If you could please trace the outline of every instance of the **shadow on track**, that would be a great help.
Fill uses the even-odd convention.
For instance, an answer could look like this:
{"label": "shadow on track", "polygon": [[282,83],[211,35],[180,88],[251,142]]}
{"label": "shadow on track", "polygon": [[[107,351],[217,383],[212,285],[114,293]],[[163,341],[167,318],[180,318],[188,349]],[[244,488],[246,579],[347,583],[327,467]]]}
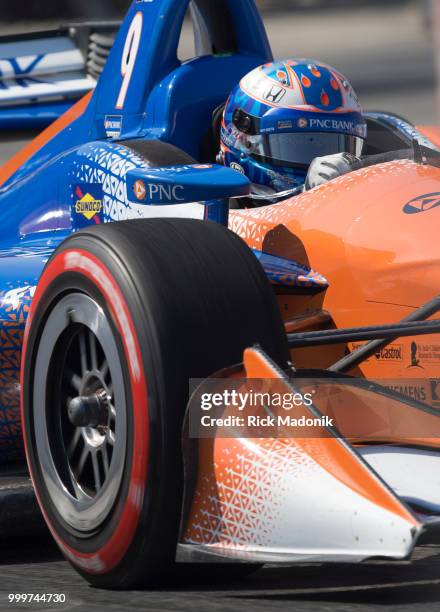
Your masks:
{"label": "shadow on track", "polygon": [[21,565],[38,564],[63,561],[63,558],[53,539],[48,532],[42,530],[42,532],[35,536],[23,538],[0,538],[0,567],[10,565]]}
{"label": "shadow on track", "polygon": [[100,609],[111,602],[115,610],[171,610],[185,610],[195,612],[213,606],[224,611],[292,610],[294,606],[296,612],[327,610],[349,611],[367,610],[376,605],[385,609],[392,606],[422,604],[426,610],[438,610],[440,606],[440,544],[426,545],[416,548],[414,561],[390,564],[381,560],[360,565],[336,564],[321,565],[267,566],[249,577],[238,581],[220,582],[214,571],[211,579],[201,579],[196,567],[192,574],[169,580],[158,588],[126,593],[100,591],[89,587],[64,561],[51,537],[46,532],[33,538],[0,539],[0,571],[3,575],[4,588],[9,588],[9,566],[16,566],[10,575],[13,582],[18,581],[17,571],[22,572],[28,589],[38,589],[42,579],[48,586],[62,584],[66,591],[72,590],[72,597],[80,597],[81,605],[87,605],[90,610]]}
{"label": "shadow on track", "polygon": [[284,604],[291,610],[294,601],[296,610],[301,610],[301,603],[312,602],[320,603],[336,609],[350,609],[355,605],[380,605],[386,607],[401,604],[436,604],[432,609],[440,609],[440,542],[434,545],[425,545],[416,549],[413,561],[391,563],[384,561],[374,561],[358,565],[341,564],[284,566],[280,567],[268,566],[246,579],[239,582],[219,584],[213,580],[200,583],[195,576],[191,582],[168,584],[167,591],[175,591],[215,592],[216,599],[227,598],[235,599],[240,606],[245,602],[251,607],[253,601],[263,603],[270,609],[272,603]]}
{"label": "shadow on track", "polygon": [[[440,555],[429,557],[429,563],[424,560],[416,561],[411,564],[368,564],[356,566],[348,565],[336,565],[282,568],[284,569],[266,568],[256,577],[249,580],[248,585],[241,587],[246,589],[246,593],[236,592],[232,597],[249,600],[257,597],[259,601],[266,601],[269,608],[271,602],[317,602],[331,604],[366,604],[390,607],[398,604],[435,603],[440,605]],[[258,578],[258,586],[250,583]],[[256,593],[250,593],[255,589]]]}

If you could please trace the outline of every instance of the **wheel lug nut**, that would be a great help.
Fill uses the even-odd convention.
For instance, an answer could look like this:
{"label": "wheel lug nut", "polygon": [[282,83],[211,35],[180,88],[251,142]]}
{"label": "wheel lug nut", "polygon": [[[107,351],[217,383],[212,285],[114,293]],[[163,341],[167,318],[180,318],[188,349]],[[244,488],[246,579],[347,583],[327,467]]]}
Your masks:
{"label": "wheel lug nut", "polygon": [[107,394],[102,390],[90,396],[79,396],[74,398],[69,402],[68,409],[68,417],[73,426],[82,428],[89,427],[94,428],[107,426],[108,420],[108,401]]}

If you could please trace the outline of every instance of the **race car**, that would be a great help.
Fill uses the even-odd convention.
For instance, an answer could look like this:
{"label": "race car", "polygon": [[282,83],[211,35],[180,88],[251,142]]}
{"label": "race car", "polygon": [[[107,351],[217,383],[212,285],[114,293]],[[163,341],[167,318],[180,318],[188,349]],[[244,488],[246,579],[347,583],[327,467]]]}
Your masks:
{"label": "race car", "polygon": [[[24,492],[35,493],[43,517],[64,556],[93,586],[126,589],[142,584],[154,585],[183,568],[233,576],[243,575],[266,563],[319,562],[409,558],[420,538],[429,538],[440,524],[439,442],[440,358],[437,289],[439,254],[435,221],[440,202],[440,132],[437,127],[417,128],[390,113],[366,113],[370,128],[367,151],[389,154],[389,161],[353,172],[281,203],[251,209],[239,208],[250,192],[249,180],[238,172],[215,164],[217,126],[212,115],[244,73],[273,59],[262,22],[253,0],[194,0],[191,5],[197,57],[182,63],[176,54],[188,0],[134,0],[94,87],[0,168],[1,223],[0,416],[3,509],[10,521],[26,510]],[[263,429],[263,420],[279,418],[281,407],[246,406],[247,423],[231,419],[231,407],[221,404],[209,437],[197,429],[201,392],[236,389],[308,397],[293,410],[296,419]],[[26,116],[29,126],[47,101],[15,106],[5,96],[0,117]],[[71,93],[52,90],[51,104],[71,104]],[[411,159],[393,159],[402,148],[412,149]],[[17,465],[29,470],[32,487]]]}

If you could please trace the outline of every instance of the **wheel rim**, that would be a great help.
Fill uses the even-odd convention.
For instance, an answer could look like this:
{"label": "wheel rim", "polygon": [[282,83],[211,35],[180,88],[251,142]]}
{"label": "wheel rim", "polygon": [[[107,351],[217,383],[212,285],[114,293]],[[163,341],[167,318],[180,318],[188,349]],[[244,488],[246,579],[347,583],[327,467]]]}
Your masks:
{"label": "wheel rim", "polygon": [[[81,532],[89,532],[99,527],[110,515],[115,505],[124,472],[127,443],[127,415],[123,373],[118,348],[110,325],[101,307],[87,295],[73,292],[60,300],[51,311],[44,326],[38,347],[35,368],[33,399],[36,453],[50,500],[63,520],[72,528]],[[97,406],[93,423],[78,427],[77,420],[72,419],[72,405]]]}

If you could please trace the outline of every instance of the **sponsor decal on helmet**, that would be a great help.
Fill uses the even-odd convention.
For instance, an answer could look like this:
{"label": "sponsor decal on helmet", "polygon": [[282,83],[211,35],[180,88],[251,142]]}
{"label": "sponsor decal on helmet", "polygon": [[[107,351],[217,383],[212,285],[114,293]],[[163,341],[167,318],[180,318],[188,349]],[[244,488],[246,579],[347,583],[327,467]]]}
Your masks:
{"label": "sponsor decal on helmet", "polygon": [[293,127],[293,122],[289,120],[284,120],[286,121],[279,121],[278,124],[278,129],[292,129]]}
{"label": "sponsor decal on helmet", "polygon": [[306,118],[299,118],[297,122],[297,126],[302,129],[308,128],[309,124],[308,119]]}
{"label": "sponsor decal on helmet", "polygon": [[410,201],[404,206],[403,211],[406,214],[416,214],[430,211],[431,210],[440,206],[440,192],[431,193],[419,196]]}
{"label": "sponsor decal on helmet", "polygon": [[101,184],[79,184],[74,186],[74,195],[77,199],[75,205],[75,210],[76,214],[84,216],[89,221],[102,211],[103,205],[102,201],[103,199],[103,190]]}
{"label": "sponsor decal on helmet", "polygon": [[282,87],[276,86],[274,85],[267,90],[264,95],[264,99],[269,102],[276,104],[280,103],[286,94],[286,90]]}
{"label": "sponsor decal on helmet", "polygon": [[356,126],[353,121],[342,120],[326,118],[326,119],[315,118],[310,120],[310,128],[315,128],[327,130],[347,131],[352,132],[354,131]]}

